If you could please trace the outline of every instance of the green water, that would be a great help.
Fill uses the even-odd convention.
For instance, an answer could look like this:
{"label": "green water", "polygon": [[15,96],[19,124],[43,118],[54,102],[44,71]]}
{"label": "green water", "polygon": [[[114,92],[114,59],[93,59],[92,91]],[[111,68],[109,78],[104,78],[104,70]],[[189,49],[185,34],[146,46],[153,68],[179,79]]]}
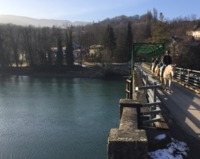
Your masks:
{"label": "green water", "polygon": [[0,77],[0,159],[107,159],[107,151],[106,147],[108,134],[111,128],[118,127],[119,121],[119,99],[125,97],[125,81],[103,80],[98,79],[64,78],[55,78],[45,77],[41,78],[22,76],[11,76],[7,77]]}

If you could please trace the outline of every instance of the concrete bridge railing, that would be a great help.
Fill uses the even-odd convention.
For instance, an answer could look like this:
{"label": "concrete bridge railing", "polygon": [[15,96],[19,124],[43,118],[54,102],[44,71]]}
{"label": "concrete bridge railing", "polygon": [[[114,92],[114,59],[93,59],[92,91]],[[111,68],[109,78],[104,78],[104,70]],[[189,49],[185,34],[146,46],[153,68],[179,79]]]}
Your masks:
{"label": "concrete bridge railing", "polygon": [[[150,124],[158,120],[153,120],[152,116],[159,112],[152,112],[157,110],[151,110],[151,107],[160,105],[160,102],[156,96],[156,89],[160,86],[153,84],[151,86],[149,81],[144,82],[142,80],[145,75],[141,75],[141,71],[137,68],[134,75],[134,82],[130,79],[125,82],[127,82],[126,91],[126,98],[119,101],[120,119],[119,128],[115,128],[111,129],[108,138],[107,149],[108,147],[108,159],[148,159],[148,140],[146,130],[142,128],[141,124]],[[144,121],[142,118],[143,113],[140,110],[145,107],[150,112],[146,112],[145,115],[149,115],[149,119]],[[150,94],[152,101],[146,99],[146,94]],[[145,90],[142,94],[139,90]],[[132,91],[135,95],[130,94]],[[144,79],[148,80],[151,78],[146,78]],[[136,92],[136,86],[138,90]],[[134,88],[129,89],[134,86]],[[140,100],[143,99],[143,101]]]}
{"label": "concrete bridge railing", "polygon": [[146,134],[145,130],[141,129],[138,129],[138,122],[139,124],[138,117],[138,110],[141,105],[136,101],[134,101],[130,99],[121,99],[120,102],[120,121],[119,128],[114,128],[110,130],[110,133],[108,139],[108,159],[147,159],[148,157],[148,143]]}

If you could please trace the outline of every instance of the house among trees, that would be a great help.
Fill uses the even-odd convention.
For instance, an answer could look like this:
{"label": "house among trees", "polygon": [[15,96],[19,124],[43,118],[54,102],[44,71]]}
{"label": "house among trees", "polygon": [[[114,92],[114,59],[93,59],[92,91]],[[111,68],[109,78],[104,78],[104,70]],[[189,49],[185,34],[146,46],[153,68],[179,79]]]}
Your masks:
{"label": "house among trees", "polygon": [[102,52],[103,46],[102,45],[91,45],[89,49],[89,55],[92,56],[96,56],[101,50]]}
{"label": "house among trees", "polygon": [[199,26],[195,26],[193,30],[191,31],[187,31],[186,33],[187,35],[192,37],[196,40],[200,40],[200,27]]}
{"label": "house among trees", "polygon": [[[50,54],[51,58],[55,60],[57,55],[58,49],[57,47],[51,47],[51,51]],[[63,56],[65,56],[65,53],[66,47],[62,47]],[[48,59],[48,54],[46,56]]]}

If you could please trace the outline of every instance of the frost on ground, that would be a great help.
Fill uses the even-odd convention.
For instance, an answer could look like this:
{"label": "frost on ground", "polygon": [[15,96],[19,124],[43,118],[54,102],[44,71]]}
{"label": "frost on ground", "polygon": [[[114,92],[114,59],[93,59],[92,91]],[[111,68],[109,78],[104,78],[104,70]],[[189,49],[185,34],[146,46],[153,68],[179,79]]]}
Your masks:
{"label": "frost on ground", "polygon": [[182,158],[187,157],[187,153],[189,150],[189,149],[186,143],[184,142],[179,141],[177,140],[173,140],[172,142],[168,144],[166,149],[159,149],[155,151],[151,152],[149,152],[149,154],[147,155],[149,155],[151,159],[184,159]]}

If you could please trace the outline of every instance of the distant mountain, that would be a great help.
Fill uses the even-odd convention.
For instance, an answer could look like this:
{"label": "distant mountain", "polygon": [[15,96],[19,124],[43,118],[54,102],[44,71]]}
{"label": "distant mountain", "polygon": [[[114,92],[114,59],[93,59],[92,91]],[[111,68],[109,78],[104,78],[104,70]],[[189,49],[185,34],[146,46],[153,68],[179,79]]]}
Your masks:
{"label": "distant mountain", "polygon": [[75,21],[77,22],[72,22],[68,20],[62,20],[46,19],[39,19],[27,17],[22,16],[6,15],[0,15],[0,24],[7,24],[11,23],[12,24],[26,26],[31,25],[37,27],[50,27],[54,26],[63,27],[74,25],[72,26],[84,25],[91,24],[87,22]]}

